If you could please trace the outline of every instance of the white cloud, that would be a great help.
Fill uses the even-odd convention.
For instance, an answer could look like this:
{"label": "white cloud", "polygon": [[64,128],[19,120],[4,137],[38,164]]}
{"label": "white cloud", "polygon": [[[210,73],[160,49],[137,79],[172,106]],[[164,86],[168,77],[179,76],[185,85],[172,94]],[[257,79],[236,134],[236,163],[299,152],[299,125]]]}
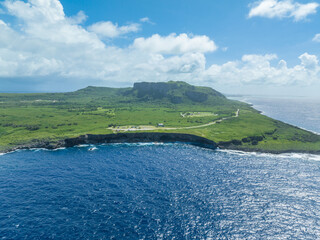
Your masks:
{"label": "white cloud", "polygon": [[[4,4],[10,14],[18,19],[20,23],[11,28],[1,19],[0,26],[0,77],[33,77],[53,75],[57,77],[79,79],[97,79],[104,81],[132,82],[142,80],[153,80],[163,81],[174,79],[179,80],[182,76],[185,80],[192,79],[198,73],[204,70],[205,62],[204,52],[213,50],[215,45],[209,38],[205,36],[190,38],[186,35],[170,36],[171,40],[175,42],[175,46],[179,51],[179,56],[164,57],[157,51],[148,51],[133,47],[121,48],[107,45],[100,39],[98,34],[88,31],[78,24],[83,20],[83,14],[78,15],[80,19],[65,16],[61,3],[57,0],[32,0],[28,2],[6,0]],[[126,32],[135,31],[136,27],[132,25],[116,27],[116,31]],[[191,46],[198,43],[206,46]],[[116,36],[110,32],[108,36]],[[171,45],[169,52],[173,51]],[[165,46],[161,46],[164,52]],[[116,26],[110,23],[109,25]]]}
{"label": "white cloud", "polygon": [[121,26],[120,27],[116,24],[111,23],[113,22],[107,21],[105,22],[99,22],[92,25],[88,27],[88,30],[95,33],[100,36],[102,37],[111,38],[120,37],[118,36],[124,35],[131,32],[138,32],[140,29],[140,24],[135,23],[127,25]]}
{"label": "white cloud", "polygon": [[276,64],[272,64],[277,58],[277,56],[273,54],[269,55],[244,55],[240,61],[233,61],[220,65],[213,65],[207,70],[206,70],[204,75],[209,79],[219,82],[224,82],[227,84],[248,84],[275,85],[279,86],[284,85],[306,85],[320,81],[320,68],[317,56],[306,53],[299,56],[300,64],[289,69],[285,60],[281,60]]}
{"label": "white cloud", "polygon": [[[4,5],[10,14],[18,18],[21,23],[19,36],[21,38],[26,38],[34,41],[34,45],[36,45],[37,41],[44,40],[49,41],[48,44],[50,48],[49,42],[58,42],[62,44],[69,44],[67,43],[91,45],[98,48],[104,47],[103,43],[98,38],[96,35],[88,32],[80,26],[74,23],[74,20],[71,20],[65,16],[61,3],[57,0],[31,0],[26,3],[22,1],[13,1],[5,0]],[[33,45],[31,41],[29,45]]]}
{"label": "white cloud", "polygon": [[145,18],[141,18],[140,21],[141,22],[145,23],[146,21],[147,23],[151,21],[150,20],[148,17],[143,17]]}
{"label": "white cloud", "polygon": [[0,27],[2,25],[4,27],[8,26],[7,25],[4,21],[0,20]]}
{"label": "white cloud", "polygon": [[309,53],[305,53],[300,56],[299,55],[300,62],[301,60],[301,65],[306,69],[312,69],[310,70],[317,69],[319,65],[319,62],[317,56],[308,54]]}
{"label": "white cloud", "polygon": [[320,42],[320,34],[316,34],[312,40],[315,42]]}
{"label": "white cloud", "polygon": [[[20,84],[25,85],[24,81],[28,78],[29,83],[39,84],[35,79],[41,77],[41,85],[46,86],[56,86],[56,82],[65,80],[64,85],[71,85],[77,88],[80,81],[89,86],[93,81],[100,81],[100,85],[109,82],[119,83],[123,82],[127,84],[139,81],[157,81],[180,80],[192,83],[212,86],[215,84],[235,86],[243,84],[280,85],[286,86],[296,84],[304,85],[319,82],[319,65],[317,56],[306,53],[299,57],[301,63],[293,67],[288,67],[284,60],[277,61],[277,56],[273,54],[267,55],[244,55],[241,60],[228,62],[220,65],[215,64],[206,69],[206,60],[205,53],[214,51],[218,48],[208,36],[194,36],[185,34],[164,36],[154,35],[148,38],[138,38],[128,47],[122,48],[108,45],[102,40],[107,36],[101,36],[84,28],[80,23],[85,20],[85,14],[81,13],[74,17],[65,16],[61,3],[57,0],[30,0],[29,2],[5,0],[4,5],[9,13],[18,19],[10,24],[0,19],[0,86],[8,83],[4,78],[19,78]],[[130,28],[122,31],[131,31]]]}
{"label": "white cloud", "polygon": [[71,22],[71,23],[76,24],[80,24],[86,21],[88,17],[83,11],[80,11],[77,13],[78,14],[70,18]]}
{"label": "white cloud", "polygon": [[215,51],[217,47],[213,41],[206,36],[197,36],[191,37],[186,34],[179,34],[181,35],[171,34],[168,36],[163,37],[157,34],[156,34],[148,38],[136,38],[133,44],[133,48],[135,48],[144,51],[156,53],[169,54],[181,54],[191,52],[199,52],[203,53]]}
{"label": "white cloud", "polygon": [[145,17],[143,19],[142,17],[139,21],[143,23],[148,23],[153,25],[156,24],[149,19],[151,18]]}
{"label": "white cloud", "polygon": [[318,3],[314,2],[303,4],[296,2],[292,0],[262,0],[254,3],[250,5],[251,7],[249,14],[249,18],[255,17],[278,18],[282,19],[283,18],[288,18],[293,17],[295,21],[299,21],[305,19],[308,15],[315,14],[319,5]]}
{"label": "white cloud", "polygon": [[11,14],[17,17],[22,20],[35,22],[37,21],[41,21],[45,20],[45,22],[54,23],[60,22],[65,20],[65,16],[62,4],[57,0],[30,0],[26,3],[22,1],[12,1],[6,0],[3,4]]}
{"label": "white cloud", "polygon": [[296,4],[297,6],[296,10],[292,13],[292,15],[296,21],[302,20],[306,18],[307,16],[311,14],[315,14],[317,11],[318,6],[319,8],[319,4],[315,2],[311,3],[305,4]]}

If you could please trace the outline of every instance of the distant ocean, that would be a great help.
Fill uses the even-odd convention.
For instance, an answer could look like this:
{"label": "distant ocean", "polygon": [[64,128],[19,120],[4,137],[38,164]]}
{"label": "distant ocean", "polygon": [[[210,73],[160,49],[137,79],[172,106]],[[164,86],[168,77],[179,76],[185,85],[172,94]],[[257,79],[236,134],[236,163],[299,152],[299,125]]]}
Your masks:
{"label": "distant ocean", "polygon": [[254,108],[260,110],[264,114],[268,116],[285,122],[314,132],[320,133],[320,98],[306,98],[302,97],[294,99],[287,97],[281,97],[246,96],[241,97],[233,98],[233,99],[242,101],[253,104]]}
{"label": "distant ocean", "polygon": [[[95,146],[95,151],[88,151],[92,146],[85,145],[74,148],[51,151],[44,150],[20,151],[0,156],[0,239],[320,239],[320,157],[315,155],[297,154],[271,155],[218,150],[214,151],[182,144],[154,144],[119,144]],[[320,133],[320,100],[247,97],[242,99],[253,104],[266,115]]]}

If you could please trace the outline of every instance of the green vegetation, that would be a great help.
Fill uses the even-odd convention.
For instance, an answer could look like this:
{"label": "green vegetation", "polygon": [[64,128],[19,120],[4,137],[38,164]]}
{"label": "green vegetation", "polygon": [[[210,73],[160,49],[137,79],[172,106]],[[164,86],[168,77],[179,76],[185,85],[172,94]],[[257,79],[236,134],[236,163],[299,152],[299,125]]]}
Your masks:
{"label": "green vegetation", "polygon": [[68,93],[26,94],[0,94],[0,151],[6,151],[20,145],[24,145],[37,141],[55,141],[86,134],[107,134],[130,131],[131,132],[140,131],[178,133],[186,133],[201,136],[217,142],[221,147],[244,150],[252,150],[274,152],[296,151],[307,152],[320,152],[320,136],[262,115],[248,104],[228,99],[218,92],[210,88],[193,86],[183,82],[169,82],[167,83],[136,83],[133,88],[119,88],[91,87]]}

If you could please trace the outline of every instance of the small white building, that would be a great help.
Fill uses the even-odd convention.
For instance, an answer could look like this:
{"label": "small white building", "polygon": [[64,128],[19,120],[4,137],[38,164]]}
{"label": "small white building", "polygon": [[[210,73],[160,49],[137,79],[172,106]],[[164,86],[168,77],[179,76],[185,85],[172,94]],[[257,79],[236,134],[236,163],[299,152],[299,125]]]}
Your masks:
{"label": "small white building", "polygon": [[164,127],[164,124],[162,123],[158,123],[158,125],[156,126],[160,127]]}

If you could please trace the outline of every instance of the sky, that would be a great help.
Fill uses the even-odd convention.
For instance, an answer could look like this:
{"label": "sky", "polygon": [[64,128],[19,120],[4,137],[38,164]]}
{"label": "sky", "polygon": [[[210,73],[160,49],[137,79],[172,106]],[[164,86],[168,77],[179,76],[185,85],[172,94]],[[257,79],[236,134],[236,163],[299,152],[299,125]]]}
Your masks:
{"label": "sky", "polygon": [[0,92],[49,92],[72,91],[88,86],[129,87],[135,82],[185,81],[191,84],[212,87],[221,92],[231,94],[254,94],[289,96],[319,96],[320,84],[320,0],[186,0],[34,0],[0,0]]}

